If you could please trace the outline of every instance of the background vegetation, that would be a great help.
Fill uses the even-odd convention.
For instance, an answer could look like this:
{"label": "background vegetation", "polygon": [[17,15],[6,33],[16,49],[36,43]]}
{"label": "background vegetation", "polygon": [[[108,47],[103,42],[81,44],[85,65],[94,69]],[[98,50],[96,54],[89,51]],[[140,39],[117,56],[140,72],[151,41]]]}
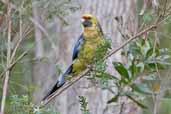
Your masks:
{"label": "background vegetation", "polygon": [[[170,104],[171,106],[171,78],[170,74],[171,56],[170,44],[171,16],[171,2],[168,0],[133,0],[121,1],[117,0],[104,2],[101,0],[88,1],[82,0],[10,0],[0,0],[0,7],[0,78],[1,114],[89,114],[105,114],[109,113],[124,114],[171,114]],[[94,64],[79,76],[70,80],[71,82],[59,90],[52,100],[42,104],[39,103],[43,97],[52,86],[57,78],[71,61],[72,50],[74,43],[81,32],[81,28],[79,20],[81,13],[89,12],[95,14],[98,18],[106,35],[107,39],[106,43],[99,48],[96,53],[97,55]],[[109,53],[105,56],[105,60],[98,57],[109,47]]]}

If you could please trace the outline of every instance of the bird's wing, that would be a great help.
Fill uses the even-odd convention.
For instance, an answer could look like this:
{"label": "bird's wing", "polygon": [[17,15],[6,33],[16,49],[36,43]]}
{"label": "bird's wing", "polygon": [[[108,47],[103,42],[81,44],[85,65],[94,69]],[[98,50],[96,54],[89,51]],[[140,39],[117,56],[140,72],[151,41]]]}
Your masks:
{"label": "bird's wing", "polygon": [[74,47],[73,51],[72,60],[76,59],[78,56],[79,50],[81,46],[81,45],[83,42],[83,33],[78,39]]}
{"label": "bird's wing", "polygon": [[[83,41],[83,35],[81,35],[78,39],[74,47],[72,58],[72,60],[76,59],[78,55],[79,51],[80,48]],[[64,74],[59,77],[58,81],[58,85],[60,85],[64,84],[65,80],[65,78],[63,78],[72,72],[72,63],[65,72]]]}
{"label": "bird's wing", "polygon": [[[56,83],[51,90],[52,91],[47,92],[49,93],[42,99],[45,100],[46,99],[51,95],[58,89],[63,85],[64,85],[65,81],[65,76],[66,76],[72,72],[72,63],[68,68],[64,73],[65,74],[60,75]],[[83,35],[81,35],[78,39],[74,47],[72,58],[72,60],[76,59],[78,55],[79,51],[80,48],[83,41]]]}

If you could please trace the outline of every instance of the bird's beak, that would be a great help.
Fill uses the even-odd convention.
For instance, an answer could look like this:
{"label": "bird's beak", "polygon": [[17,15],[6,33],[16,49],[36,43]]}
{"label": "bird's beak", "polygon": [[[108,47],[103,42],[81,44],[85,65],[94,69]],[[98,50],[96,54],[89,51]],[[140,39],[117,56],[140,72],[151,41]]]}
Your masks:
{"label": "bird's beak", "polygon": [[85,21],[85,19],[83,18],[81,18],[81,23],[84,23]]}

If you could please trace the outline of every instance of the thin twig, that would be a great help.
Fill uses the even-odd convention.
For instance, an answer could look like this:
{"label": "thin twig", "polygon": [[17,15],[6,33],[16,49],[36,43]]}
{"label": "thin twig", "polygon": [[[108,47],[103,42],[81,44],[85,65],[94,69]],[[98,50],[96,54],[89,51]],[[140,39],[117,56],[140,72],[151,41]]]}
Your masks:
{"label": "thin twig", "polygon": [[28,52],[32,49],[29,49],[24,52],[12,63],[0,74],[0,78],[3,78],[3,75],[8,71],[13,68],[16,63],[21,60],[24,56],[28,54]]}
{"label": "thin twig", "polygon": [[120,110],[119,114],[122,114],[123,112],[124,107],[125,103],[123,103],[125,102],[121,103]]}
{"label": "thin twig", "polygon": [[122,48],[133,40],[137,38],[142,35],[148,31],[157,27],[157,25],[151,25],[151,26],[138,33],[138,34],[132,37],[124,43],[118,48],[114,50],[111,51],[108,55],[103,58],[106,59],[111,56]]}
{"label": "thin twig", "polygon": [[[7,68],[10,64],[10,60],[11,52],[11,28],[12,24],[11,17],[11,8],[8,2],[10,2],[8,0],[6,1],[8,5],[7,17],[8,15],[8,37],[7,41],[8,39],[7,44]],[[8,70],[6,73],[3,87],[3,91],[1,105],[1,114],[4,114],[5,105],[6,101],[7,92],[8,88],[8,84],[10,75],[10,71]]]}
{"label": "thin twig", "polygon": [[22,33],[23,29],[22,31],[22,21],[21,10],[19,13],[20,18],[19,23],[19,39],[13,51],[11,56],[11,60],[10,61],[12,62],[16,54],[18,48],[21,43],[23,34]]}
{"label": "thin twig", "polygon": [[[154,90],[153,94],[152,92],[154,104],[153,113],[156,114],[157,114],[158,110],[159,96],[159,94],[154,94],[158,92],[158,88],[160,92],[160,88],[157,87],[157,90]],[[154,54],[156,50],[157,40],[158,39],[157,32],[155,32],[155,37],[154,42],[153,46],[154,44],[153,48],[153,52]],[[155,67],[157,74],[159,78],[160,80],[161,78],[160,74],[157,63],[155,61]],[[161,85],[158,86],[161,87]],[[160,84],[159,82],[158,84]]]}
{"label": "thin twig", "polygon": [[171,13],[171,8],[165,16],[165,18],[162,18],[164,19],[159,22],[158,21],[158,25],[162,23],[170,17]]}
{"label": "thin twig", "polygon": [[[28,54],[28,52],[32,49],[29,49],[25,51],[13,62],[12,63],[12,58],[13,56],[11,56],[11,63],[8,68],[7,66],[1,74],[0,73],[0,78],[3,78],[3,76],[8,70],[12,69],[17,62],[21,60],[24,56]],[[27,36],[28,34],[32,32],[33,29],[31,29],[26,33],[25,34],[23,37],[23,38]],[[14,49],[15,50],[17,45],[17,43]],[[16,43],[20,42],[20,38],[19,41]],[[12,55],[13,55],[14,51],[13,51]],[[18,44],[18,46],[19,46],[19,45]],[[13,57],[13,59],[14,59],[14,58]]]}
{"label": "thin twig", "polygon": [[37,27],[42,31],[40,32],[43,32],[47,39],[51,44],[53,50],[56,52],[57,47],[56,46],[50,37],[48,32],[46,30],[38,21],[33,18],[30,18],[30,21]]}

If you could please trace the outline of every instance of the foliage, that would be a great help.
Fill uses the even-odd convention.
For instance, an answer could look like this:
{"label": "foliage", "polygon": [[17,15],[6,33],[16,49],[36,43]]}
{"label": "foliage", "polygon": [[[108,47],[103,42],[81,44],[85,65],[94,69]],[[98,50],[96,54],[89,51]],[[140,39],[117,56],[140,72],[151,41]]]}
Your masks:
{"label": "foliage", "polygon": [[81,109],[79,110],[81,110],[83,114],[90,114],[88,107],[88,102],[87,102],[85,97],[83,96],[79,96],[79,102],[81,106]]}
{"label": "foliage", "polygon": [[[122,52],[122,54],[127,60],[127,64],[122,64],[124,63],[114,61],[113,66],[120,76],[120,78],[121,79],[115,78],[119,76],[113,76],[110,74],[105,72],[107,67],[106,61],[103,60],[104,54],[110,47],[110,42],[108,39],[104,45],[100,46],[97,50],[95,58],[95,62],[89,77],[87,78],[97,83],[102,89],[111,89],[112,86],[117,88],[118,92],[114,92],[115,94],[107,103],[117,102],[118,98],[121,97],[126,97],[135,103],[139,106],[143,108],[147,108],[147,107],[142,101],[146,97],[151,96],[155,93],[159,92],[160,90],[160,76],[158,76],[158,71],[168,69],[171,64],[170,60],[171,58],[170,54],[170,50],[167,48],[160,48],[159,44],[156,40],[154,33],[146,33],[145,37],[141,37],[137,40],[130,43],[126,46]],[[151,18],[150,18],[147,13],[145,20],[149,22]],[[110,84],[111,80],[113,83],[113,85]],[[152,84],[157,83],[157,86],[154,84],[155,85]],[[153,82],[153,83],[149,85],[149,83]],[[130,89],[125,89],[125,88],[129,88]]]}
{"label": "foliage", "polygon": [[7,112],[11,114],[59,114],[59,113],[50,108],[46,109],[47,108],[40,108],[36,107],[32,102],[31,104],[29,97],[27,95],[17,96],[19,95],[14,95],[10,97],[9,106],[9,110]]}
{"label": "foliage", "polygon": [[[94,58],[94,62],[90,73],[88,79],[95,83],[103,89],[109,90],[113,92],[113,97],[106,102],[109,104],[114,102],[117,103],[119,98],[125,97],[136,104],[144,109],[150,109],[150,111],[144,110],[145,114],[152,113],[155,103],[146,102],[163,92],[164,95],[159,102],[160,113],[167,114],[171,112],[169,108],[171,99],[170,98],[170,92],[168,86],[162,86],[163,82],[167,84],[169,80],[166,79],[165,76],[160,76],[160,72],[168,70],[171,64],[171,52],[169,48],[170,44],[170,38],[171,34],[170,31],[171,27],[170,26],[171,20],[169,15],[167,18],[163,20],[158,29],[150,32],[147,31],[143,36],[134,41],[130,43],[122,50],[122,55],[127,61],[124,63],[117,61],[113,61],[113,68],[118,72],[118,76],[114,76],[107,72],[106,73],[107,66],[108,67],[106,62],[103,58],[111,47],[111,40],[105,38],[104,44],[103,42],[96,51],[96,55]],[[23,39],[21,44],[15,55],[14,59],[21,55],[25,50],[29,49],[34,48],[33,27],[30,20],[33,14],[33,7],[37,8],[41,11],[39,15],[43,22],[41,23],[49,24],[54,22],[54,18],[58,18],[64,26],[70,24],[63,18],[73,13],[81,8],[81,6],[72,2],[72,0],[26,0],[11,0],[10,2],[15,5],[17,9],[13,9],[11,17],[12,19],[12,36],[11,47],[13,51],[17,41],[19,40],[20,30],[20,20],[22,20],[22,25],[21,23],[23,29],[22,34]],[[32,50],[22,61],[18,62],[15,66],[11,71],[11,75],[9,83],[9,96],[12,96],[7,98],[6,113],[15,114],[60,114],[49,108],[40,108],[35,106],[31,101],[30,97],[32,93],[33,88],[36,88],[31,85],[32,65],[35,61]],[[137,31],[141,30],[147,26],[155,22],[158,17],[160,22],[169,11],[170,6],[166,3],[159,0],[159,5],[154,8],[150,7],[143,10],[138,17],[139,23],[139,27]],[[7,42],[7,24],[5,20],[5,16],[7,12],[7,7],[4,3],[0,2],[0,31],[1,35],[0,46],[0,73],[6,68]],[[80,110],[81,110],[83,114],[90,114],[88,107],[88,103],[85,97],[79,95],[79,102],[81,106]],[[58,65],[56,65],[57,73],[60,75],[61,71]],[[118,91],[113,91],[113,87],[117,90]],[[1,87],[3,81],[1,79]],[[19,96],[21,94],[28,94],[24,95]],[[165,91],[169,91],[167,94]],[[0,91],[0,95],[2,94]],[[55,36],[56,39],[56,33]]]}
{"label": "foliage", "polygon": [[111,50],[111,39],[110,39],[106,37],[105,36],[104,41],[97,49],[95,53],[95,55],[93,65],[91,69],[90,76],[89,74],[88,79],[93,80],[93,81],[98,82],[100,81],[100,85],[102,88],[106,88],[108,85],[108,81],[116,77],[111,77],[111,75],[105,72],[107,67],[107,64],[105,60],[104,59],[105,56],[108,52],[110,48]]}
{"label": "foliage", "polygon": [[[62,24],[66,25],[70,24],[62,17],[64,17],[70,14],[75,12],[81,8],[82,7],[77,4],[75,4],[71,1],[73,0],[49,0],[51,1],[47,0],[36,0],[33,2],[34,6],[35,6],[45,11],[44,12],[44,13],[48,20],[51,21],[53,21],[51,20],[55,18],[53,17],[57,17],[61,20]],[[48,10],[45,10],[46,9]]]}
{"label": "foliage", "polygon": [[[29,49],[30,50],[27,54],[22,60],[18,61],[15,65],[10,71],[10,76],[7,100],[6,103],[5,110],[7,113],[18,114],[32,114],[30,113],[39,114],[57,114],[57,113],[50,109],[44,109],[46,108],[40,109],[35,107],[33,103],[31,103],[31,97],[33,93],[33,91],[36,87],[33,84],[32,79],[33,65],[36,61],[37,62],[35,57],[34,56],[35,41],[34,36],[34,31],[33,33],[34,28],[33,24],[35,24],[30,20],[33,16],[33,9],[34,7],[38,8],[38,11],[41,11],[39,15],[41,19],[41,22],[45,22],[49,27],[50,23],[54,23],[54,19],[57,18],[61,21],[61,23],[65,24],[64,16],[66,16],[76,11],[80,8],[80,6],[72,2],[72,0],[20,0],[11,0],[9,1],[14,7],[11,13],[12,28],[11,37],[11,55],[14,50],[16,50],[14,48],[18,45],[18,47],[14,56],[13,60],[11,62],[15,61],[19,56]],[[7,59],[7,38],[8,34],[7,27],[7,9],[8,5],[4,2],[6,1],[0,1],[0,35],[1,33],[0,40],[0,74],[6,69]],[[3,80],[0,80],[0,90],[2,90],[3,82],[4,84]],[[59,67],[57,64],[56,66],[58,69],[57,73],[59,74],[61,72]],[[47,61],[42,61],[46,59],[42,58],[41,63],[45,62]],[[20,39],[22,39],[19,45],[16,43],[18,43]],[[56,34],[56,33],[52,35],[55,35],[55,39],[57,39]],[[2,96],[2,91],[0,91],[0,96]],[[43,40],[41,41],[46,42],[44,38]]]}
{"label": "foliage", "polygon": [[[169,41],[171,40],[165,39],[169,33],[170,35],[170,33],[166,31],[169,29],[167,25],[170,23],[170,16],[169,16],[160,24],[162,25],[158,27],[160,31],[147,32],[141,37],[133,42],[132,42],[125,47],[122,52],[122,55],[126,58],[127,62],[126,64],[119,62],[113,62],[113,65],[116,71],[119,73],[120,77],[119,82],[115,81],[114,82],[117,87],[118,92],[108,101],[108,103],[117,102],[118,97],[126,97],[135,103],[139,106],[143,108],[148,108],[148,112],[147,110],[145,110],[145,114],[150,113],[148,114],[154,113],[155,107],[156,104],[163,104],[163,100],[167,99],[166,98],[165,96],[161,96],[160,97],[162,91],[162,94],[166,94],[165,91],[170,89],[169,88],[170,82],[167,78],[168,77],[160,74],[169,70],[171,63],[171,52],[167,45],[162,46],[161,43],[165,40]],[[162,20],[165,14],[167,14],[169,10],[165,9],[166,8],[162,6],[158,6],[164,8],[157,10],[147,10],[142,14],[144,15],[140,15],[140,22],[142,22],[141,28],[142,26],[153,23],[158,17],[158,20]],[[168,109],[166,105],[165,106],[166,110],[163,110],[165,108],[161,105],[160,106],[164,108],[161,108],[160,108],[159,112],[171,113],[167,111]],[[160,96],[158,99],[160,101],[153,101],[153,103],[148,99],[152,98],[151,99],[155,97],[156,99],[156,96]],[[148,103],[144,101],[149,101]],[[163,9],[166,11],[163,12]],[[160,32],[162,35],[159,35]],[[152,104],[149,105],[149,102]],[[168,105],[170,104],[165,103]],[[165,33],[166,36],[164,36]],[[165,44],[167,44],[166,41]]]}
{"label": "foliage", "polygon": [[[116,70],[121,76],[121,77],[118,83],[117,83],[119,91],[118,92],[116,96],[126,96],[131,100],[132,100],[140,106],[144,108],[145,106],[140,103],[140,102],[135,100],[137,95],[137,94],[152,95],[152,94],[157,91],[153,91],[153,88],[150,88],[149,84],[146,82],[151,81],[158,81],[159,79],[158,80],[157,70],[164,69],[168,68],[170,65],[170,61],[169,63],[170,56],[168,53],[168,49],[158,48],[160,47],[154,47],[154,41],[153,41],[149,38],[145,39],[141,39],[137,40],[136,41],[129,44],[128,47],[123,50],[122,54],[128,59],[128,63],[126,64],[125,64],[118,62],[113,62],[114,67]],[[121,89],[125,87],[129,87],[130,89],[127,91],[123,91],[125,90]],[[116,99],[116,97],[112,98],[108,103],[111,103],[111,101],[116,102],[116,101],[112,99]],[[137,81],[140,80],[141,82]],[[155,68],[157,67],[158,69]]]}

